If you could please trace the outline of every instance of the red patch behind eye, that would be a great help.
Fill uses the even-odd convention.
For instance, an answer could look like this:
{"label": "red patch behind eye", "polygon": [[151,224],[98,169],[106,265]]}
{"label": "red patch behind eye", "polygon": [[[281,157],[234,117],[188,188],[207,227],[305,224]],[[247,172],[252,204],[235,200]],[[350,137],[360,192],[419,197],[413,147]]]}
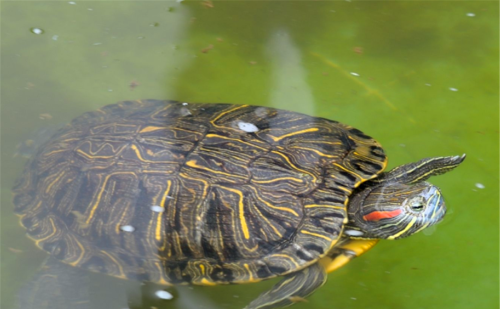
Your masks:
{"label": "red patch behind eye", "polygon": [[389,211],[375,211],[370,213],[370,214],[363,216],[363,219],[367,221],[378,221],[382,219],[388,218],[392,218],[398,216],[403,211],[400,209],[395,209],[397,210]]}

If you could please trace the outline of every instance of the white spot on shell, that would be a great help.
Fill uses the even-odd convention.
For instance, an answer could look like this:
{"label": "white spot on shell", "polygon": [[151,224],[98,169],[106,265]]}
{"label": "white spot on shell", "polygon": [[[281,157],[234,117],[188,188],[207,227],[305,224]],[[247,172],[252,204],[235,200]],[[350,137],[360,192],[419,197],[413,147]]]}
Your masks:
{"label": "white spot on shell", "polygon": [[167,291],[159,290],[155,292],[155,294],[158,298],[162,299],[167,300],[173,299],[173,295]]}
{"label": "white spot on shell", "polygon": [[364,233],[360,231],[356,230],[345,230],[344,233],[349,236],[362,236]]}
{"label": "white spot on shell", "polygon": [[72,2],[67,2],[72,5],[76,5],[76,2],[70,1]]}
{"label": "white spot on shell", "polygon": [[253,124],[245,122],[239,122],[238,125],[239,129],[240,129],[248,133],[251,133],[259,131],[259,129]]}
{"label": "white spot on shell", "polygon": [[121,226],[120,229],[121,230],[125,232],[134,232],[135,230],[135,228],[133,226],[129,225],[123,225],[125,226]]}
{"label": "white spot on shell", "polygon": [[181,104],[184,106],[187,106],[188,104],[189,103],[185,102]]}
{"label": "white spot on shell", "polygon": [[456,88],[451,87],[448,89],[455,92],[459,90]]}
{"label": "white spot on shell", "polygon": [[354,72],[350,72],[351,75],[359,77],[360,75],[359,74]]}
{"label": "white spot on shell", "polygon": [[486,187],[484,185],[480,183],[476,183],[475,186],[480,189],[484,189]]}
{"label": "white spot on shell", "polygon": [[430,83],[426,83],[425,86],[429,86],[430,88],[431,84]]}
{"label": "white spot on shell", "polygon": [[162,212],[166,211],[165,210],[163,207],[156,205],[154,205],[150,207],[152,211],[161,213]]}
{"label": "white spot on shell", "polygon": [[471,17],[475,17],[476,16],[475,13],[467,13],[466,16]]}

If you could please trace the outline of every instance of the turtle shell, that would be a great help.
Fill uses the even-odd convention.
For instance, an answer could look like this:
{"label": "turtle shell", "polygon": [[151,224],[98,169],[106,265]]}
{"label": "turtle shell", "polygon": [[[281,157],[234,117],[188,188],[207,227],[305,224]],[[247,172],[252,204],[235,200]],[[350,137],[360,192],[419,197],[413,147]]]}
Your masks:
{"label": "turtle shell", "polygon": [[210,284],[251,282],[293,272],[312,264],[325,255],[338,241],[347,218],[346,205],[353,190],[363,182],[374,177],[386,167],[386,157],[378,142],[356,129],[334,121],[266,107],[223,104],[192,104],[171,101],[143,100],[121,102],[78,117],[62,129],[37,151],[36,155],[28,162],[23,175],[14,188],[14,205],[29,235],[39,247],[67,264],[114,276],[163,283],[179,283]]}

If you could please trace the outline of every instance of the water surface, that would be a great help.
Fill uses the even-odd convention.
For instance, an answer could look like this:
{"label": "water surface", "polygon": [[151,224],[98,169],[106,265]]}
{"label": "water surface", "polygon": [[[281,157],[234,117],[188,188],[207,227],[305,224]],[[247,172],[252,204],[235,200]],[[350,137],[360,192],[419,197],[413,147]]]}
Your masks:
{"label": "water surface", "polygon": [[[25,160],[15,147],[40,129],[65,123],[84,112],[122,100],[151,98],[180,100],[190,102],[227,102],[277,107],[344,122],[360,129],[380,141],[389,157],[390,167],[432,156],[467,154],[466,162],[454,172],[431,180],[443,190],[450,211],[445,220],[436,228],[400,241],[383,241],[369,253],[330,275],[328,283],[305,302],[292,308],[340,309],[409,308],[495,308],[498,304],[499,115],[498,100],[498,3],[470,1],[410,2],[304,1],[282,2],[256,1],[222,2],[129,2],[53,1],[15,2],[2,2],[1,141],[2,166],[1,227],[1,308],[15,308],[15,294],[37,271],[46,256],[27,238],[14,213],[9,189],[22,171]],[[141,299],[151,290],[138,284],[92,274],[91,296],[96,308],[123,308],[128,298],[133,300],[132,308],[241,308],[273,282],[225,287],[171,289],[174,299],[157,303]]]}

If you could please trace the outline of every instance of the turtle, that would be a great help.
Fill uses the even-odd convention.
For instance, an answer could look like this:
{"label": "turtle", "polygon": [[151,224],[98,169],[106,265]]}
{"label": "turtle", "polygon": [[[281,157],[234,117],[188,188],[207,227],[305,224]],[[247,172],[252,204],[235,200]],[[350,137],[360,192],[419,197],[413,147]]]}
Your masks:
{"label": "turtle", "polygon": [[160,100],[137,100],[120,102],[81,115],[62,128],[44,144],[28,162],[13,190],[15,211],[30,238],[53,259],[75,269],[92,271],[120,278],[169,285],[182,284],[209,285],[250,283],[281,276],[282,280],[248,304],[247,309],[284,307],[304,299],[324,284],[328,274],[370,249],[381,239],[401,239],[442,221],[446,208],[440,189],[426,181],[429,177],[445,173],[455,168],[465,159],[465,155],[427,158],[386,171],[387,157],[379,142],[357,129],[336,121],[268,107],[217,103],[194,103]]}

